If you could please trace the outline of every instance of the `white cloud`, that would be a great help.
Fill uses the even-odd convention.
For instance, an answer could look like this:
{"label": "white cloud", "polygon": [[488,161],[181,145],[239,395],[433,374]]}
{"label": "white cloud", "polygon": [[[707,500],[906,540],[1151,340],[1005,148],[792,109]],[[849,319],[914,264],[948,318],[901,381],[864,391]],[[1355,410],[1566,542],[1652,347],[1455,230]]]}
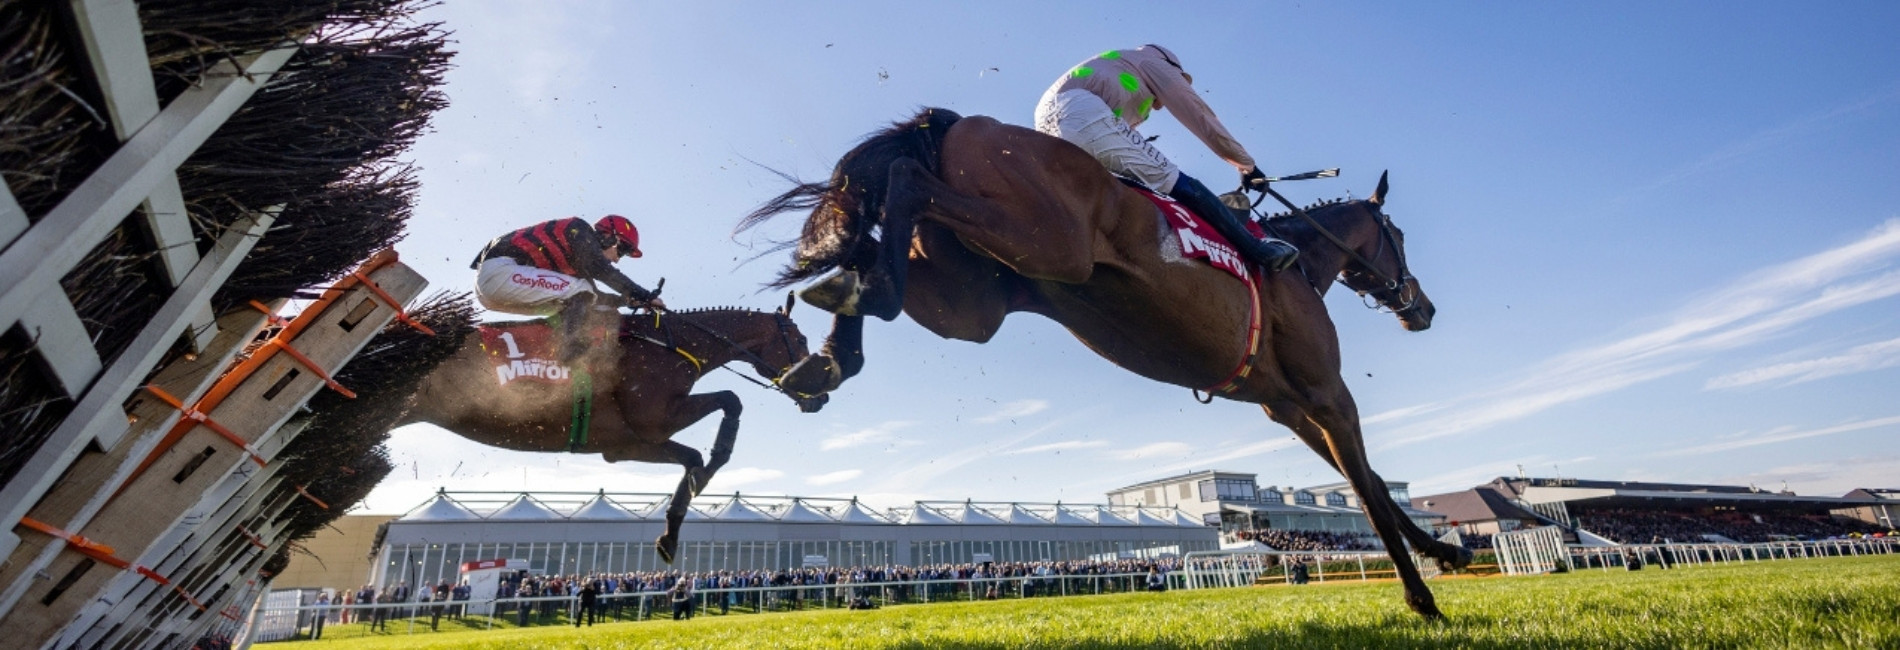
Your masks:
{"label": "white cloud", "polygon": [[783,477],[786,473],[780,470],[751,467],[721,469],[704,490],[711,490],[715,488],[722,490],[734,489],[745,485],[758,483]]}
{"label": "white cloud", "polygon": [[1044,444],[1010,451],[1005,453],[1013,455],[1047,452],[1053,451],[1057,452],[1080,449],[1094,448],[1108,446],[1109,442],[1101,440],[1093,440],[1089,441],[1067,441]]}
{"label": "white cloud", "polygon": [[893,432],[910,426],[914,422],[898,421],[890,421],[856,431],[829,436],[820,442],[820,449],[825,451],[857,447],[882,442],[894,440]]}
{"label": "white cloud", "polygon": [[1777,431],[1755,436],[1715,443],[1659,452],[1651,455],[1657,457],[1666,457],[1705,454],[1763,445],[1891,426],[1900,425],[1900,415],[1846,423],[1821,428],[1790,431]]}
{"label": "white cloud", "polygon": [[990,414],[974,418],[973,421],[979,424],[992,424],[1034,414],[1045,410],[1049,405],[1047,401],[1038,399],[1023,400],[1013,401],[1003,405],[999,410]]}
{"label": "white cloud", "polygon": [[1806,136],[1842,118],[1865,112],[1900,95],[1900,91],[1890,89],[1834,108],[1801,117],[1786,124],[1757,133],[1711,153],[1703,158],[1660,175],[1649,185],[1637,188],[1633,195],[1642,195],[1688,178],[1727,167],[1739,161],[1753,157],[1790,139]]}
{"label": "white cloud", "polygon": [[1725,484],[1748,484],[1771,490],[1779,490],[1785,481],[1791,491],[1810,496],[1841,496],[1856,488],[1895,488],[1895,477],[1900,475],[1900,457],[1886,456],[1867,458],[1844,458],[1839,460],[1774,467],[1758,472],[1716,479]]}
{"label": "white cloud", "polygon": [[1708,390],[1729,389],[1771,382],[1786,386],[1832,377],[1882,369],[1900,365],[1900,338],[1855,346],[1841,354],[1750,369],[1712,378],[1704,385]]}
{"label": "white cloud", "polygon": [[[1379,432],[1380,448],[1388,448],[1477,431],[1569,403],[1685,372],[1713,355],[1761,342],[1822,315],[1900,295],[1900,272],[1882,271],[1900,257],[1900,219],[1890,219],[1854,242],[1782,264],[1764,268],[1683,306],[1658,326],[1606,344],[1562,354],[1527,369],[1521,377],[1503,385],[1446,402],[1444,406],[1424,405],[1397,410],[1430,412]],[[1375,417],[1396,418],[1388,412]]]}
{"label": "white cloud", "polygon": [[855,479],[862,475],[864,471],[857,469],[847,469],[808,477],[804,480],[807,484],[821,486],[841,483]]}
{"label": "white cloud", "polygon": [[1109,457],[1121,460],[1128,460],[1179,457],[1192,452],[1194,448],[1188,444],[1180,442],[1158,442],[1131,449],[1113,451],[1108,453]]}

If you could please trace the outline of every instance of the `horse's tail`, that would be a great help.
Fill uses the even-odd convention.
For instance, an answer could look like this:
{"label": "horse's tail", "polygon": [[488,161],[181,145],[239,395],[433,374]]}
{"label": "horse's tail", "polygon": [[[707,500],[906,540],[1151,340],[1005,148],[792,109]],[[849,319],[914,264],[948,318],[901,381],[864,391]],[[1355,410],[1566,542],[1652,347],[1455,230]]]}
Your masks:
{"label": "horse's tail", "polygon": [[872,226],[878,223],[888,184],[888,167],[897,159],[910,158],[920,163],[934,175],[940,174],[941,144],[950,127],[962,118],[955,112],[938,108],[925,108],[914,116],[873,134],[841,157],[828,181],[799,184],[762,205],[743,219],[736,230],[746,230],[778,214],[810,209],[792,261],[769,286],[780,288],[829,272],[856,256],[874,255],[875,247],[865,245]]}

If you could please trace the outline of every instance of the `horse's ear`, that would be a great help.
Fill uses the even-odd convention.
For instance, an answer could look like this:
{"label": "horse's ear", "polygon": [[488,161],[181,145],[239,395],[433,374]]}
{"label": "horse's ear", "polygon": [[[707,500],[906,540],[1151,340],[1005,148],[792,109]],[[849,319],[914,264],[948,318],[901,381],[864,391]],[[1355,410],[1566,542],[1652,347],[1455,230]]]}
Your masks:
{"label": "horse's ear", "polygon": [[796,303],[796,296],[795,292],[788,292],[788,297],[785,306],[778,312],[782,315],[789,316],[790,311]]}
{"label": "horse's ear", "polygon": [[1383,171],[1380,180],[1374,192],[1368,201],[1373,204],[1382,206],[1385,201],[1385,196],[1389,188],[1387,177],[1390,171]]}

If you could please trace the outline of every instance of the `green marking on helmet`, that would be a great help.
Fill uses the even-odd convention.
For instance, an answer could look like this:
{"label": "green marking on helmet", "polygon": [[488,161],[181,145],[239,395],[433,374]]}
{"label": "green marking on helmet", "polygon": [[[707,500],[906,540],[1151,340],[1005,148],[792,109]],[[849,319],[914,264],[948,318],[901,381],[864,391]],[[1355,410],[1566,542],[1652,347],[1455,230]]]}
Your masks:
{"label": "green marking on helmet", "polygon": [[1075,78],[1083,78],[1093,74],[1094,70],[1092,68],[1085,66],[1079,66],[1071,72],[1071,76]]}
{"label": "green marking on helmet", "polygon": [[1122,72],[1119,78],[1121,85],[1125,90],[1131,93],[1135,93],[1139,91],[1140,87],[1139,79],[1133,74],[1128,72]]}
{"label": "green marking on helmet", "polygon": [[1138,108],[1137,113],[1141,120],[1146,120],[1151,112],[1155,98],[1149,97],[1142,102]]}
{"label": "green marking on helmet", "polygon": [[1122,109],[1118,107],[1112,109],[1113,114],[1117,118],[1121,118],[1123,113]]}
{"label": "green marking on helmet", "polygon": [[1116,50],[1111,50],[1103,53],[1098,57],[1100,58],[1108,60],[1113,60],[1121,58],[1121,53]]}

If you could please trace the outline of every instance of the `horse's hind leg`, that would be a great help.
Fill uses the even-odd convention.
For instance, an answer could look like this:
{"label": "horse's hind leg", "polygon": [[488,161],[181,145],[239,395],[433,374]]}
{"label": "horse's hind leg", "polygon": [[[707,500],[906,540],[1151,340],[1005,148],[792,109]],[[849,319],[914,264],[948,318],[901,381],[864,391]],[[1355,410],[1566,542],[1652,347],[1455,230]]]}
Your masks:
{"label": "horse's hind leg", "polygon": [[933,333],[945,338],[983,343],[989,341],[999,330],[1010,309],[1010,289],[1019,279],[1008,269],[994,260],[978,255],[962,245],[948,229],[934,223],[918,224],[915,248],[909,260],[911,271],[910,289],[905,294],[904,311],[915,321]]}
{"label": "horse's hind leg", "polygon": [[1003,264],[1024,277],[1073,284],[1085,282],[1094,271],[1093,230],[1088,220],[1065,209],[1061,201],[1051,197],[1023,199],[1034,206],[1006,206],[1000,202],[959,192],[929,172],[920,162],[903,157],[890,164],[888,189],[883,208],[882,237],[878,263],[866,284],[858,305],[859,312],[892,321],[904,305],[912,243],[918,221],[922,218],[947,228],[962,243]]}

